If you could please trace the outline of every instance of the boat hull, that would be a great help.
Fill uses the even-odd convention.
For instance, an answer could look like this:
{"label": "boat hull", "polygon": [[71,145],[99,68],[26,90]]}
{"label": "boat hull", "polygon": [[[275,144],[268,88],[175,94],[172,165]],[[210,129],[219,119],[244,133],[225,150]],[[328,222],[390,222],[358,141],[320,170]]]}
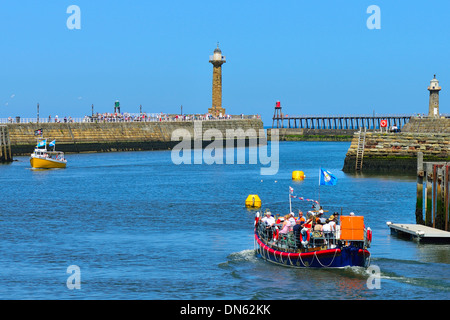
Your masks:
{"label": "boat hull", "polygon": [[265,260],[276,264],[286,266],[298,268],[341,268],[351,266],[368,267],[370,263],[370,254],[368,250],[354,247],[343,247],[309,252],[299,253],[286,252],[277,250],[267,245],[255,234],[256,248],[257,253]]}
{"label": "boat hull", "polygon": [[66,168],[66,162],[59,161],[52,159],[45,159],[33,157],[31,157],[30,160],[31,167],[34,168],[48,169],[55,168]]}

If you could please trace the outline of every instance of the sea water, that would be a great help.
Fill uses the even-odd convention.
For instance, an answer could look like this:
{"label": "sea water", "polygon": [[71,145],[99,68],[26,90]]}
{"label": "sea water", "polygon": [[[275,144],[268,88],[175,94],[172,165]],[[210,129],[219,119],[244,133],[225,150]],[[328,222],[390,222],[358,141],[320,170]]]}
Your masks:
{"label": "sea water", "polygon": [[[416,177],[401,175],[366,175],[346,174],[341,171],[349,142],[280,142],[278,174],[262,177],[259,164],[228,164],[175,165],[171,160],[171,151],[153,151],[81,154],[69,154],[67,169],[31,170],[28,157],[16,157],[12,164],[0,165],[0,299],[246,299],[403,299],[450,299],[450,245],[419,244],[392,236],[385,222],[415,223]],[[372,274],[359,267],[336,269],[296,269],[274,265],[255,256],[253,231],[255,211],[243,207],[248,194],[258,194],[265,208],[283,215],[289,212],[289,187],[294,188],[294,195],[320,201],[325,210],[364,215],[366,225],[373,230],[371,265],[378,270],[376,287],[370,285]],[[337,186],[318,186],[320,166],[337,176]],[[292,211],[309,210],[311,202],[292,199]],[[291,175],[294,170],[304,171],[306,179],[298,182],[292,181]],[[73,266],[77,267],[76,283],[79,287],[73,286]]]}

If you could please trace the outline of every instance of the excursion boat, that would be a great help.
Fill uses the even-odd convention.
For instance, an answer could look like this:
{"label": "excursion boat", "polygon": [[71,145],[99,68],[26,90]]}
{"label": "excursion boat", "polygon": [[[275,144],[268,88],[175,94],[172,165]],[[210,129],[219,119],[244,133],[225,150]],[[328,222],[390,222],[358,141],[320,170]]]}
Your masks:
{"label": "excursion boat", "polygon": [[64,156],[64,153],[60,151],[55,151],[55,141],[52,141],[48,146],[53,146],[53,150],[47,150],[46,139],[40,138],[39,139],[34,151],[31,155],[30,162],[32,168],[46,169],[59,168],[66,168],[67,162]]}
{"label": "excursion boat", "polygon": [[335,212],[332,218],[335,222],[335,230],[330,232],[314,231],[314,225],[323,213],[319,210],[308,212],[308,220],[304,223],[298,223],[301,227],[287,233],[280,233],[281,225],[276,223],[272,226],[268,225],[267,220],[270,220],[271,212],[265,211],[266,219],[260,217],[260,213],[256,212],[255,223],[255,251],[264,260],[280,265],[298,268],[338,268],[358,266],[367,268],[370,264],[370,253],[367,249],[371,246],[372,234],[370,228],[365,229],[363,216],[356,216],[352,213],[347,216],[340,216]]}

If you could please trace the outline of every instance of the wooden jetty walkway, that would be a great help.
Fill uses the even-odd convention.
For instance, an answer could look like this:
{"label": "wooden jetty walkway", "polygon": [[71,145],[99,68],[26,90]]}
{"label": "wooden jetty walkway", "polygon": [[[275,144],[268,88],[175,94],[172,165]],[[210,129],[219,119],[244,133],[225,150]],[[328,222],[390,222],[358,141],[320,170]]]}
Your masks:
{"label": "wooden jetty walkway", "polygon": [[401,237],[405,237],[420,243],[430,242],[434,243],[439,242],[446,243],[450,243],[450,232],[441,230],[423,225],[415,224],[399,224],[388,222],[388,225],[392,233]]}
{"label": "wooden jetty walkway", "polygon": [[5,125],[0,125],[0,163],[10,162],[13,161],[12,156],[10,139],[7,126]]}
{"label": "wooden jetty walkway", "polygon": [[450,242],[450,234],[449,230],[450,216],[450,187],[449,183],[450,179],[450,163],[446,162],[423,162],[423,153],[418,151],[417,160],[417,182],[416,219],[416,224],[387,223],[390,228],[392,233],[403,236],[407,236],[419,242]]}

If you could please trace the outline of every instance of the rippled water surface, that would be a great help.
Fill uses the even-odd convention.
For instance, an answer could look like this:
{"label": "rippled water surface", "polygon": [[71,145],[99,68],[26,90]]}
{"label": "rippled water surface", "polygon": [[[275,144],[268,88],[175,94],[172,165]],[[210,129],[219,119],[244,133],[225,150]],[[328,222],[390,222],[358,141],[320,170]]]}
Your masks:
{"label": "rippled water surface", "polygon": [[[273,176],[260,176],[260,165],[241,164],[217,165],[173,165],[170,151],[133,152],[67,155],[69,163],[67,169],[32,171],[27,157],[18,157],[11,165],[0,165],[1,198],[0,223],[0,299],[351,299],[450,299],[450,245],[418,244],[391,236],[386,222],[414,223],[416,177],[392,176],[360,176],[344,174],[341,170],[349,143],[280,142],[279,172]],[[296,195],[320,200],[325,209],[364,214],[365,224],[373,229],[372,257],[371,263],[381,269],[380,289],[369,289],[367,285],[369,274],[362,268],[326,269],[295,269],[273,265],[259,259],[254,253],[253,228],[254,212],[243,208],[248,194],[258,194],[263,202],[263,209],[268,208],[273,212],[285,214],[289,211],[288,186],[293,186]],[[81,269],[81,290],[68,290],[66,283],[69,275],[66,270],[72,264]],[[338,185],[318,187],[319,167],[325,167],[338,177]],[[301,182],[293,182],[290,177],[293,170],[303,170],[307,178]],[[293,200],[294,210],[308,208],[305,202]]]}

